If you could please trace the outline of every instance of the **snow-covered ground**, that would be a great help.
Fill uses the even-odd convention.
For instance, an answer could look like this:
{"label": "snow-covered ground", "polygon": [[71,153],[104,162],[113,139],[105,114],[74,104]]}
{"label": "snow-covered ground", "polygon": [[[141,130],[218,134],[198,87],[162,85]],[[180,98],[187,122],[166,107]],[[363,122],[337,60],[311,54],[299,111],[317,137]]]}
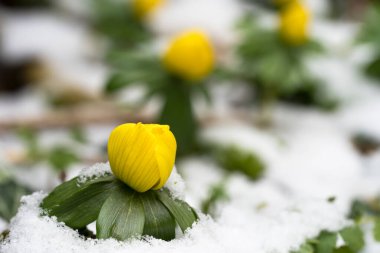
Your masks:
{"label": "snow-covered ground", "polygon": [[[136,239],[121,243],[111,239],[103,240],[83,239],[77,232],[50,218],[41,215],[40,203],[45,194],[37,193],[23,198],[21,206],[18,213],[11,223],[9,237],[5,245],[0,246],[1,252],[21,252],[27,248],[29,252],[85,252],[89,250],[93,252],[198,252],[216,251],[221,252],[246,252],[250,251],[259,252],[273,252],[286,253],[302,244],[304,240],[318,235],[321,230],[327,230],[336,231],[350,224],[339,206],[324,199],[314,198],[292,198],[281,192],[279,187],[263,182],[256,185],[249,183],[243,177],[233,180],[235,185],[234,189],[236,196],[232,196],[232,201],[224,207],[218,219],[214,220],[209,217],[201,216],[200,220],[189,229],[184,236],[169,242],[147,237],[144,241]],[[175,177],[168,181],[173,191],[178,194],[184,189],[179,177]],[[96,173],[103,173],[97,164],[94,168]],[[264,202],[268,203],[266,207],[258,208]],[[197,167],[208,171],[208,167]],[[203,172],[202,176],[207,177],[208,173]],[[198,184],[198,189],[204,185]],[[189,173],[194,176],[196,173]]]}
{"label": "snow-covered ground", "polygon": [[[2,253],[25,252],[79,252],[226,252],[286,253],[297,248],[307,239],[318,235],[321,230],[335,231],[349,224],[346,218],[352,200],[357,197],[372,197],[380,194],[380,150],[367,157],[360,156],[351,143],[352,134],[364,133],[380,139],[380,88],[360,74],[360,63],[369,55],[365,48],[354,47],[353,40],[357,31],[357,24],[337,23],[323,20],[317,16],[327,8],[318,0],[309,0],[309,4],[317,9],[313,35],[329,48],[326,55],[310,61],[311,70],[326,81],[327,88],[342,101],[341,107],[335,113],[323,113],[314,109],[306,109],[280,104],[274,110],[274,126],[268,130],[256,129],[251,121],[219,120],[206,126],[201,133],[201,138],[222,145],[233,144],[259,155],[266,164],[267,169],[264,178],[254,183],[238,173],[231,175],[226,182],[226,190],[230,199],[219,204],[217,215],[214,219],[202,216],[200,221],[182,237],[169,242],[149,238],[121,243],[114,240],[84,240],[74,231],[50,218],[40,216],[39,204],[45,193],[38,192],[23,199],[23,205],[9,227],[11,231],[9,241],[0,248]],[[58,43],[64,31],[71,30],[76,25],[50,15],[42,15],[40,21],[30,14],[27,19],[19,20],[9,16],[4,25],[8,35],[4,47],[9,57],[18,57],[30,54],[38,54],[64,73],[76,69],[71,80],[80,81],[86,79],[86,84],[98,95],[106,71],[97,65],[87,65],[78,56],[89,50],[82,45],[87,40],[85,28],[79,26],[74,29],[74,37],[63,44]],[[220,40],[223,51],[236,40],[230,26],[242,9],[231,1],[223,0],[231,8],[217,10],[218,0],[208,0],[204,8],[215,9],[212,18],[193,1],[180,1],[155,16],[154,30],[164,37],[186,27],[199,26],[210,32],[215,40]],[[185,183],[173,187],[192,205],[198,209],[209,194],[210,187],[221,182],[225,177],[224,171],[206,157],[191,157],[176,163]],[[0,98],[0,121],[16,117],[31,117],[45,113],[46,106],[38,93],[28,93],[16,99]],[[31,188],[49,190],[58,183],[57,175],[42,164],[37,168],[14,173],[20,180],[31,181]],[[231,87],[225,86],[214,89],[214,105],[206,111],[220,113],[225,118],[236,118],[230,107]],[[106,142],[111,127],[95,128],[86,129],[92,146],[100,146]],[[20,144],[9,136],[0,138],[0,159],[5,160],[11,150],[20,150]],[[34,38],[28,45],[21,43],[27,31],[29,35],[38,28],[53,34],[56,29],[61,31],[51,38]],[[368,227],[366,253],[378,253],[380,245],[372,240]],[[61,139],[60,134],[49,132],[41,137],[43,145],[47,147],[56,139]],[[68,178],[75,176],[83,165],[79,165],[72,168],[68,174]],[[176,9],[187,7],[187,13],[179,17]],[[82,151],[90,156],[96,150],[83,148]],[[93,71],[96,76],[74,75]],[[245,115],[254,116],[256,110],[244,111]],[[38,26],[50,19],[50,25],[46,27]],[[197,111],[201,116],[205,109],[200,105]],[[0,220],[0,231],[8,225]],[[62,62],[70,65],[67,69],[59,67]],[[61,50],[66,47],[70,54],[62,54]],[[335,197],[333,204],[326,200],[331,197]],[[198,15],[188,17],[195,10]]]}

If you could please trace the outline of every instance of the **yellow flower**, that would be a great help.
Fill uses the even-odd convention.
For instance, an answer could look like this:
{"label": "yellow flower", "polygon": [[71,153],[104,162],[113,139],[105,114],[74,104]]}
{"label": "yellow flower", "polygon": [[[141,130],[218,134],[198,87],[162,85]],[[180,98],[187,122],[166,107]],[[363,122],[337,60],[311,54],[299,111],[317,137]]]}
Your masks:
{"label": "yellow flower", "polygon": [[308,27],[310,19],[310,14],[307,8],[297,1],[292,1],[287,5],[285,6],[280,15],[280,33],[283,39],[288,43],[296,46],[301,45],[307,41],[308,37]]}
{"label": "yellow flower", "polygon": [[143,18],[154,12],[158,7],[162,6],[165,2],[165,0],[133,0],[132,2],[132,6],[134,10],[134,11],[138,17]]}
{"label": "yellow flower", "polygon": [[163,59],[163,63],[166,68],[173,73],[174,73],[185,79],[192,80],[200,80],[212,71],[214,64],[214,54],[212,45],[207,36],[203,32],[193,30],[184,33],[174,38],[164,55]]}
{"label": "yellow flower", "polygon": [[108,146],[108,155],[110,164],[112,171],[116,177],[134,189],[139,192],[144,192],[152,189],[157,190],[163,187],[170,175],[174,165],[176,150],[176,141],[174,136],[167,125],[147,124],[137,123],[139,124],[128,123],[119,126],[114,129],[109,137]]}

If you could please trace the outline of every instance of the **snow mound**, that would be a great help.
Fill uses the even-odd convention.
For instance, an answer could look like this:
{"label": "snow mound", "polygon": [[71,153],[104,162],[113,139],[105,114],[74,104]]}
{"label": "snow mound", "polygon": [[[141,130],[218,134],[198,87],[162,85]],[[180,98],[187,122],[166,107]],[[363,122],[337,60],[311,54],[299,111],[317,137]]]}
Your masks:
{"label": "snow mound", "polygon": [[82,169],[78,177],[78,183],[84,183],[89,179],[94,179],[99,178],[111,173],[111,169],[109,163],[109,162],[105,163],[97,163],[93,165],[90,167]]}
{"label": "snow mound", "polygon": [[269,212],[264,209],[259,211],[251,210],[243,210],[237,206],[231,205],[224,209],[219,220],[214,222],[210,217],[202,216],[199,222],[189,229],[183,237],[167,242],[152,238],[146,238],[142,240],[135,239],[124,242],[119,242],[113,239],[102,240],[92,239],[84,239],[75,231],[58,222],[53,218],[40,215],[42,211],[38,206],[46,194],[39,192],[32,195],[24,197],[18,213],[10,224],[10,232],[8,240],[0,246],[0,252],[5,253],[25,252],[25,248],[31,253],[55,252],[59,253],[68,252],[85,253],[89,252],[96,253],[125,253],[150,252],[154,253],[189,252],[248,252],[267,253],[271,252],[286,253],[290,250],[296,249],[306,238],[314,237],[322,230],[338,230],[349,224],[335,204],[316,199],[295,201],[280,209]]}

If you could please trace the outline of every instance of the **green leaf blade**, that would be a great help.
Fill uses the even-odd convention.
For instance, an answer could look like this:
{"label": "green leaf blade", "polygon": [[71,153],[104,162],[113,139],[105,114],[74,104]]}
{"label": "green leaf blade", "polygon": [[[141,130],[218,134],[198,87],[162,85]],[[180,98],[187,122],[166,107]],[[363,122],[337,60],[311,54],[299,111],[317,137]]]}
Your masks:
{"label": "green leaf blade", "polygon": [[9,178],[0,181],[0,217],[8,221],[16,214],[19,206],[21,197],[30,193],[31,193],[31,190],[19,184],[13,180]]}
{"label": "green leaf blade", "polygon": [[167,190],[163,190],[163,191],[158,192],[158,197],[159,199],[165,206],[167,208],[178,224],[183,232],[184,232],[193,225],[194,221],[195,223],[198,217],[192,208],[186,203],[182,201],[172,199]]}
{"label": "green leaf blade", "polygon": [[336,246],[337,238],[337,234],[335,233],[330,232],[326,231],[322,231],[318,238],[318,243],[316,246],[316,253],[332,253],[334,250]]}
{"label": "green leaf blade", "polygon": [[77,177],[59,186],[49,195],[43,200],[41,207],[46,210],[49,216],[56,216],[59,221],[63,222],[68,226],[72,228],[82,228],[96,220],[97,217],[104,202],[108,197],[111,191],[115,187],[114,176],[99,178],[100,179],[91,180],[81,185],[78,185]]}
{"label": "green leaf blade", "polygon": [[353,252],[357,252],[361,250],[364,247],[365,243],[364,239],[364,235],[362,231],[359,227],[355,225],[355,226],[348,227],[339,232],[345,242],[348,248],[350,248]]}
{"label": "green leaf blade", "polygon": [[299,249],[300,250],[290,252],[293,253],[314,253],[313,247],[308,243],[305,243],[301,245]]}
{"label": "green leaf blade", "polygon": [[96,226],[97,228],[97,238],[102,239],[106,239],[111,237],[121,241],[131,238],[134,236],[141,236],[143,233],[145,219],[144,214],[144,210],[138,194],[125,186],[119,185],[116,190],[113,191],[109,197],[104,203],[101,209],[98,217]]}
{"label": "green leaf blade", "polygon": [[157,196],[154,192],[150,191],[140,195],[140,198],[144,208],[145,218],[145,222],[143,234],[146,235],[152,236],[156,238],[164,240],[169,241],[175,238],[175,225],[176,227],[175,221],[168,210],[166,208],[157,198]]}
{"label": "green leaf blade", "polygon": [[377,242],[380,242],[380,218],[376,218],[373,230],[373,234],[374,238]]}

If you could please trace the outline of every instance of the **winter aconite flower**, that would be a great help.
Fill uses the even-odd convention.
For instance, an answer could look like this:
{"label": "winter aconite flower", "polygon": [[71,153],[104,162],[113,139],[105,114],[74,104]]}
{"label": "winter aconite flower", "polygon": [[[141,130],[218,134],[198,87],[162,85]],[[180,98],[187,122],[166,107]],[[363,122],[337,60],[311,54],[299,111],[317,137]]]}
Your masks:
{"label": "winter aconite flower", "polygon": [[114,129],[109,137],[108,146],[108,152],[109,160],[112,171],[116,177],[138,192],[144,192],[152,189],[156,190],[162,188],[168,179],[174,165],[176,150],[176,140],[169,127],[165,125],[135,123],[129,123],[118,126]]}
{"label": "winter aconite flower", "polygon": [[133,0],[132,3],[133,8],[135,12],[138,17],[143,18],[154,12],[159,7],[163,5],[165,1],[166,0]]}
{"label": "winter aconite flower", "polygon": [[199,31],[188,31],[174,38],[164,55],[163,60],[164,66],[173,73],[187,80],[199,80],[206,76],[213,69],[214,63],[214,55],[213,48],[210,41],[206,35]]}
{"label": "winter aconite flower", "polygon": [[310,14],[307,8],[297,1],[292,1],[285,6],[280,15],[280,33],[283,39],[288,43],[292,45],[301,45],[307,41],[308,37],[308,27],[310,18]]}

